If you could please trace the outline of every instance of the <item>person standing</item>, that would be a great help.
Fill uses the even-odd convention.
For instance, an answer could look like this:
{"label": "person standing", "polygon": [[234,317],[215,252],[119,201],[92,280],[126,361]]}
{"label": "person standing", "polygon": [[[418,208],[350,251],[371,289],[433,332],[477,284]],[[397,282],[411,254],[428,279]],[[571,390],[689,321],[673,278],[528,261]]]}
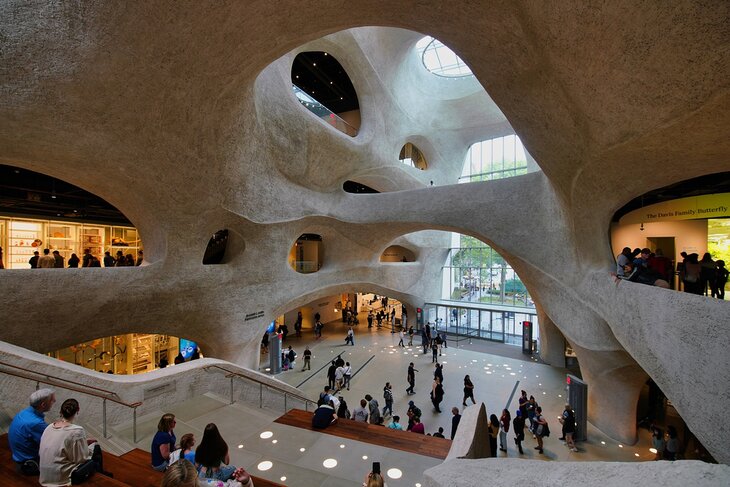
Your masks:
{"label": "person standing", "polygon": [[372,328],[374,315],[373,316],[372,310],[370,310],[367,316],[368,328]]}
{"label": "person standing", "polygon": [[292,346],[289,346],[287,355],[289,360],[290,368],[293,369],[296,367],[295,361],[297,353],[292,349]]}
{"label": "person standing", "polygon": [[330,389],[334,389],[335,387],[335,379],[337,367],[335,361],[336,360],[332,360],[331,365],[329,366],[327,374],[328,378],[328,385]]}
{"label": "person standing", "polygon": [[443,400],[444,392],[443,387],[439,378],[435,377],[432,387],[431,396],[432,403],[434,407],[436,413],[441,413],[440,404]]}
{"label": "person standing", "polygon": [[392,408],[393,402],[392,385],[387,381],[383,389],[383,394],[385,405],[382,412],[382,416],[386,416],[386,410],[391,416],[393,412]]}
{"label": "person standing", "polygon": [[419,371],[414,368],[414,363],[410,362],[407,373],[407,381],[409,386],[406,390],[407,395],[415,394],[415,389],[414,391],[415,383],[415,373]]}
{"label": "person standing", "polygon": [[432,340],[432,346],[431,344],[432,354],[432,363],[434,363],[438,361],[438,345],[437,340]]}
{"label": "person standing", "polygon": [[500,432],[499,436],[500,442],[500,450],[507,453],[507,434],[510,428],[511,416],[507,409],[503,409],[502,414],[500,418]]}
{"label": "person standing", "polygon": [[495,414],[491,414],[489,418],[488,427],[488,439],[490,447],[490,457],[497,457],[497,439],[499,435],[499,431],[500,427],[499,420]]}
{"label": "person standing", "polygon": [[387,428],[391,429],[402,430],[402,426],[399,422],[401,417],[397,416],[393,416],[392,419],[391,423],[387,424]]}
{"label": "person standing", "polygon": [[52,254],[53,254],[54,262],[54,268],[64,268],[65,266],[65,259],[64,257],[60,255],[59,251],[55,250],[54,250]]}
{"label": "person standing", "polygon": [[467,406],[466,401],[471,398],[473,404],[477,404],[474,398],[474,386],[468,374],[464,378],[464,387],[463,391],[464,393],[463,402],[463,406]]}
{"label": "person standing", "polygon": [[360,407],[354,408],[352,415],[352,420],[356,421],[361,422],[367,423],[369,414],[367,406],[368,402],[364,399],[361,399],[360,403]]}
{"label": "person standing", "polygon": [[295,331],[295,335],[296,337],[300,337],[302,336],[301,332],[302,328],[302,323],[303,319],[301,310],[297,313],[297,318],[294,325]]}
{"label": "person standing", "polygon": [[343,371],[344,385],[349,392],[350,389],[350,383],[352,375],[352,368],[349,361],[345,363]]}
{"label": "person standing", "polygon": [[398,346],[401,347],[405,348],[404,341],[404,339],[405,335],[404,330],[401,329],[399,332],[399,341]]}
{"label": "person standing", "polygon": [[712,297],[716,297],[719,299],[724,300],[725,292],[725,286],[728,280],[729,273],[725,266],[724,260],[719,259],[715,262],[716,266],[714,280],[713,279],[714,285],[712,289]]}
{"label": "person standing", "polygon": [[38,262],[40,258],[40,255],[38,251],[33,252],[34,256],[29,259],[29,264],[31,269],[39,268],[38,267]]}
{"label": "person standing", "polygon": [[370,424],[378,425],[382,423],[382,418],[380,412],[379,405],[376,399],[375,399],[369,394],[365,394],[365,400],[368,401]]}
{"label": "person standing", "polygon": [[403,305],[402,303],[401,320],[401,325],[403,330],[407,330],[407,308],[404,303]]}
{"label": "person standing", "polygon": [[452,411],[452,423],[451,436],[450,434],[451,440],[453,440],[457,431],[459,423],[460,423],[461,415],[458,408],[453,406]]}
{"label": "person standing", "polygon": [[536,425],[535,434],[537,440],[538,446],[534,448],[537,449],[540,454],[544,454],[543,447],[543,438],[549,435],[549,430],[548,425],[546,420],[542,414],[542,410],[539,406],[535,408],[535,418],[534,420]]}
{"label": "person standing", "polygon": [[[92,258],[91,250],[87,247],[84,251],[82,258],[82,267],[90,267]],[[117,252],[121,254],[121,251]]]}
{"label": "person standing", "polygon": [[410,326],[408,330],[408,334],[409,340],[408,346],[410,347],[414,344],[412,343],[413,341],[414,331],[413,326]]}
{"label": "person standing", "polygon": [[8,432],[8,440],[12,455],[12,459],[16,464],[16,469],[25,475],[39,475],[39,449],[42,436],[48,425],[45,421],[45,413],[49,411],[55,402],[55,393],[52,389],[44,388],[32,393],[29,398],[29,406],[16,414],[11,423]]}
{"label": "person standing", "polygon": [[395,332],[396,319],[396,315],[395,306],[392,310],[391,315],[391,333],[394,334]]}
{"label": "person standing", "polygon": [[346,342],[348,342],[349,340],[350,345],[354,346],[354,332],[352,327],[351,326],[348,330],[346,338]]}
{"label": "person standing", "polygon": [[335,369],[335,393],[343,388],[344,380],[344,365],[340,366]]}
{"label": "person standing", "polygon": [[68,261],[68,267],[71,268],[78,268],[80,261],[79,257],[74,253],[72,253],[72,254]]}
{"label": "person standing", "polygon": [[421,410],[415,405],[413,401],[409,401],[409,406],[407,411],[408,421],[407,430],[410,431],[415,423],[415,417],[421,417]]}
{"label": "person standing", "polygon": [[114,267],[116,262],[114,258],[114,256],[113,258],[108,250],[104,254],[103,261],[104,267]]}
{"label": "person standing", "polygon": [[414,416],[414,423],[410,431],[414,433],[420,434],[423,435],[425,434],[425,427],[422,422],[421,424],[420,416]]}
{"label": "person standing", "polygon": [[307,370],[311,370],[311,357],[312,353],[308,346],[306,346],[304,351],[303,353],[304,359],[304,363],[302,371]]}
{"label": "person standing", "polygon": [[513,428],[515,436],[515,442],[517,446],[518,450],[520,454],[524,454],[522,447],[522,441],[524,441],[524,434],[525,420],[521,409],[516,410],[516,415],[513,421]]}
{"label": "person standing", "polygon": [[564,409],[560,422],[562,425],[562,439],[564,439],[571,452],[577,452],[578,450],[575,445],[574,441],[575,425],[575,415],[569,403],[566,403]]}
{"label": "person standing", "polygon": [[143,262],[144,257],[143,252],[143,250],[139,250],[138,253],[138,257],[135,266],[141,266]]}

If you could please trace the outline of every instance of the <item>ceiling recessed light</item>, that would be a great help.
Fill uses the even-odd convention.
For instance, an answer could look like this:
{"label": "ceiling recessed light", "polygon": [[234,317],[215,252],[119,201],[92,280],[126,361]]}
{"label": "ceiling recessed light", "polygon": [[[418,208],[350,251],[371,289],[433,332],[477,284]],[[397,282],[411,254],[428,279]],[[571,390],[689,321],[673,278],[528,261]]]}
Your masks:
{"label": "ceiling recessed light", "polygon": [[305,452],[306,450],[307,449],[303,447],[298,450],[301,452]]}
{"label": "ceiling recessed light", "polygon": [[259,471],[266,471],[272,468],[273,464],[271,461],[263,461],[258,464],[257,467]]}
{"label": "ceiling recessed light", "polygon": [[273,436],[273,432],[269,431],[265,431],[260,434],[260,438],[265,439],[271,438]]}
{"label": "ceiling recessed light", "polygon": [[362,458],[363,460],[367,460],[368,458],[368,456],[367,455],[363,455]]}
{"label": "ceiling recessed light", "polygon": [[323,466],[326,468],[330,469],[336,467],[338,462],[337,461],[337,460],[332,458],[328,458],[323,461]]}
{"label": "ceiling recessed light", "polygon": [[313,63],[313,67],[314,65],[316,67],[317,64],[315,63],[317,62]]}
{"label": "ceiling recessed light", "polygon": [[387,476],[392,479],[400,479],[402,476],[402,471],[396,468],[392,468],[387,471]]}

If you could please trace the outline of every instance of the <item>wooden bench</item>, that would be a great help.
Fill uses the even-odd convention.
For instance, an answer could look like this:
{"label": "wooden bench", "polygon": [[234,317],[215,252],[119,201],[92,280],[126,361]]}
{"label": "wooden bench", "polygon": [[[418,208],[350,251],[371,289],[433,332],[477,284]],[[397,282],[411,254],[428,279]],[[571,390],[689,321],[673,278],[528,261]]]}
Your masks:
{"label": "wooden bench", "polygon": [[422,435],[409,432],[390,429],[382,426],[339,418],[338,422],[323,429],[314,429],[311,424],[313,413],[298,409],[293,409],[276,419],[275,422],[335,436],[363,442],[440,459],[445,459],[451,447],[451,440]]}

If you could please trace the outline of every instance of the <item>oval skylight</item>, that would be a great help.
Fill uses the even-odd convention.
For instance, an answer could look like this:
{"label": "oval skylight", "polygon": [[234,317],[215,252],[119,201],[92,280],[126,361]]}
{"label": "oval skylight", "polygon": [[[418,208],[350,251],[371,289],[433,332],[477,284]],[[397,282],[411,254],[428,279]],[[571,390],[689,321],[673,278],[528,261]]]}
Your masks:
{"label": "oval skylight", "polygon": [[444,77],[456,78],[473,76],[472,72],[462,59],[458,57],[454,51],[447,47],[440,41],[430,36],[426,36],[419,41],[416,45],[417,52],[421,53],[422,61],[427,70],[436,75]]}

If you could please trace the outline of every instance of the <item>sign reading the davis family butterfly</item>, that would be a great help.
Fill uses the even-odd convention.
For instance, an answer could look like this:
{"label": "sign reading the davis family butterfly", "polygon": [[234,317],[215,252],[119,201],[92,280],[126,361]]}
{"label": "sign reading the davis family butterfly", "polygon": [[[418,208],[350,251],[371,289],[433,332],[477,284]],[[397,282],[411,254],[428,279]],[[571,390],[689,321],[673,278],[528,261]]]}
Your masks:
{"label": "sign reading the davis family butterfly", "polygon": [[619,220],[619,224],[634,224],[662,221],[717,218],[730,217],[730,193],[714,194],[683,198],[658,203],[635,210],[626,214]]}

